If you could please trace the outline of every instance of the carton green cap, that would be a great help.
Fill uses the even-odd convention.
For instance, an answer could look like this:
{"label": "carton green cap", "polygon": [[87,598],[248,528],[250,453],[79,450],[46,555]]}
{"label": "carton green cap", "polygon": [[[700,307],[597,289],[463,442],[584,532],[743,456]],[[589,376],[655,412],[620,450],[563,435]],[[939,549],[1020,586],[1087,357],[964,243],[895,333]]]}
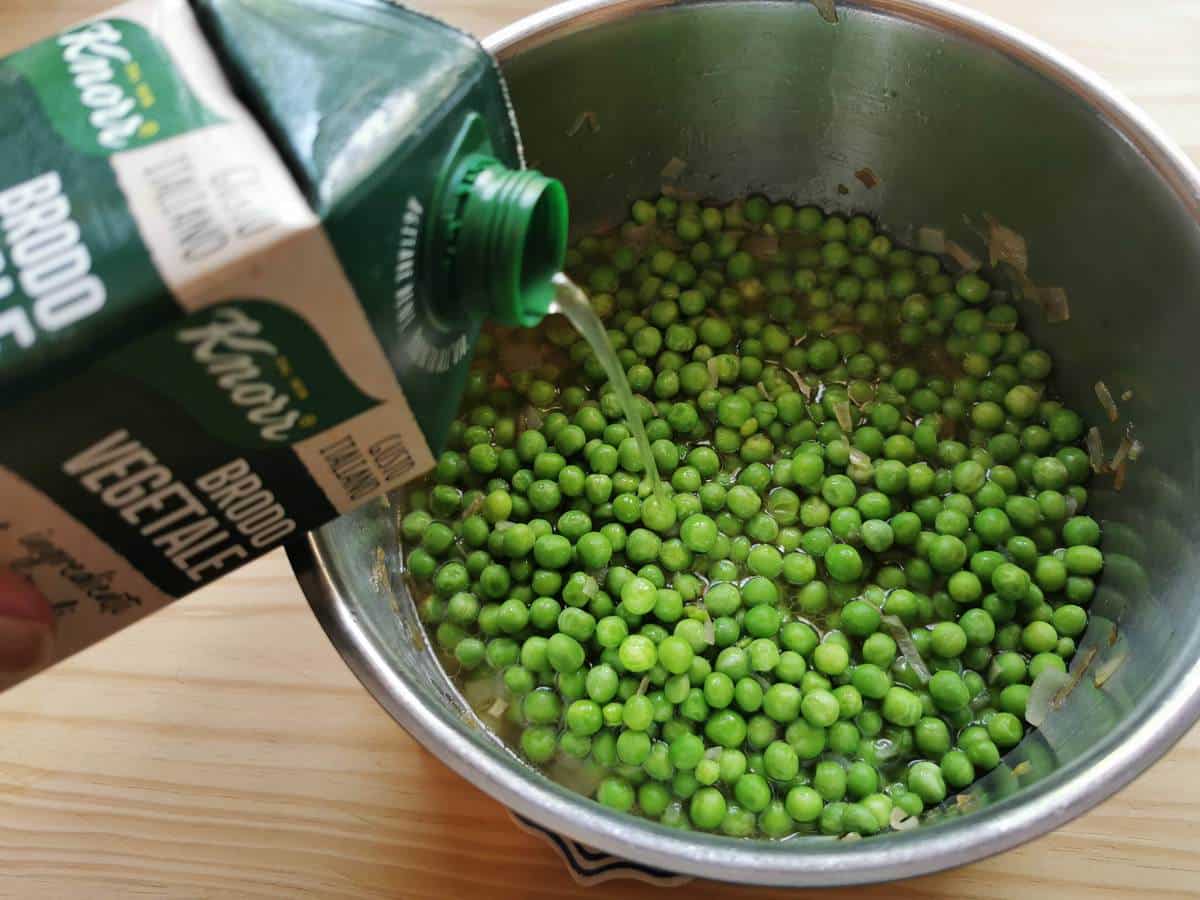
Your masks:
{"label": "carton green cap", "polygon": [[481,157],[469,169],[456,193],[460,196],[457,216],[452,216],[450,226],[455,237],[454,280],[462,298],[491,319],[504,324],[528,327],[538,324],[548,312],[554,296],[553,276],[563,268],[567,243],[568,203],[562,184],[535,171],[510,169],[496,160]]}

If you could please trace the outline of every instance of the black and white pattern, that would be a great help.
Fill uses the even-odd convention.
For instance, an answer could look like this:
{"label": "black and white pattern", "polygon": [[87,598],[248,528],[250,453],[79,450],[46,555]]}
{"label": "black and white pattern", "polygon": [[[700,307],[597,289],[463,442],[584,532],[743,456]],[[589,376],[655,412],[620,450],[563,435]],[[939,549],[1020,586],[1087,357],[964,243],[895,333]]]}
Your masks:
{"label": "black and white pattern", "polygon": [[635,880],[665,887],[679,886],[691,882],[692,878],[618,858],[589,848],[573,840],[561,836],[515,813],[509,814],[519,828],[546,841],[566,863],[568,870],[575,881],[583,886],[592,886],[614,880]]}

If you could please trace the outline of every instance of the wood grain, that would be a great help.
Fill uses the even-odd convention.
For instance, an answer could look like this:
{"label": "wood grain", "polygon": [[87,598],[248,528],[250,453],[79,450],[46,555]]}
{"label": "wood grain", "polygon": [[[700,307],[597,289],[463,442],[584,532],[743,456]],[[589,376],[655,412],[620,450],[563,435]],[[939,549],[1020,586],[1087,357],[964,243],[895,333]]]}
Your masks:
{"label": "wood grain", "polygon": [[[407,737],[356,683],[315,624],[281,554],[276,554],[0,698],[0,897],[328,897],[333,898],[662,896],[661,891],[632,883],[590,891],[575,886],[548,846],[514,828],[502,807],[454,775]],[[1200,735],[1196,731],[1135,785],[1097,810],[1051,836],[988,862],[895,886],[808,894],[820,898],[1012,898],[1033,890],[1060,898],[1195,897],[1200,879]],[[1142,106],[1196,158],[1200,156],[1200,5],[1190,0],[972,0],[968,5],[1032,32],[1098,70]],[[0,0],[0,54],[110,5],[102,0]],[[536,0],[427,0],[416,5],[481,34],[543,5]],[[785,894],[712,884],[683,889],[714,897],[781,897]]]}

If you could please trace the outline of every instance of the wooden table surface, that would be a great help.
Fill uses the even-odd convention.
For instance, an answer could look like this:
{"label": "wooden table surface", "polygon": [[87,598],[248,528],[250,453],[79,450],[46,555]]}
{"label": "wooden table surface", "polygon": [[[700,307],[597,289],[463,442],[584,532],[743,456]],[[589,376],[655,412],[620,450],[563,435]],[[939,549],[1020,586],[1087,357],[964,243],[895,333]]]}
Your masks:
{"label": "wooden table surface", "polygon": [[[585,896],[548,846],[514,827],[502,807],[445,768],[404,734],[353,679],[312,618],[282,554],[275,554],[0,698],[0,897],[94,898],[139,895],[158,897],[538,897]],[[1195,731],[1151,772],[1106,804],[1050,837],[978,865],[889,887],[809,893],[812,898],[1012,898],[1029,889],[1059,897],[1195,897],[1200,895],[1200,731]],[[1187,0],[966,0],[972,6],[1046,39],[1108,78],[1149,112],[1197,161],[1200,156],[1200,2]],[[113,4],[101,0],[0,0],[0,54]],[[538,0],[426,0],[413,4],[481,34],[548,4]],[[682,890],[714,897],[782,897],[782,893],[698,883]],[[651,897],[663,889],[626,883],[591,890],[592,896]]]}

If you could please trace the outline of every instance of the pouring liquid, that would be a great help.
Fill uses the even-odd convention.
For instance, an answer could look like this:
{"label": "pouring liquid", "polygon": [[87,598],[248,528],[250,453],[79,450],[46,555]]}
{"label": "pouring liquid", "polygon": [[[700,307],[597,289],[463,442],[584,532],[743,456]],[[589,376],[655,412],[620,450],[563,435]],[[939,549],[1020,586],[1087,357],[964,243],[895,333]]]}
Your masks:
{"label": "pouring liquid", "polygon": [[667,497],[653,455],[640,410],[621,364],[608,339],[604,325],[593,310],[585,293],[564,274],[560,273],[553,278],[556,292],[550,311],[564,315],[589,345],[607,376],[637,447],[656,496],[660,501],[666,501]]}

